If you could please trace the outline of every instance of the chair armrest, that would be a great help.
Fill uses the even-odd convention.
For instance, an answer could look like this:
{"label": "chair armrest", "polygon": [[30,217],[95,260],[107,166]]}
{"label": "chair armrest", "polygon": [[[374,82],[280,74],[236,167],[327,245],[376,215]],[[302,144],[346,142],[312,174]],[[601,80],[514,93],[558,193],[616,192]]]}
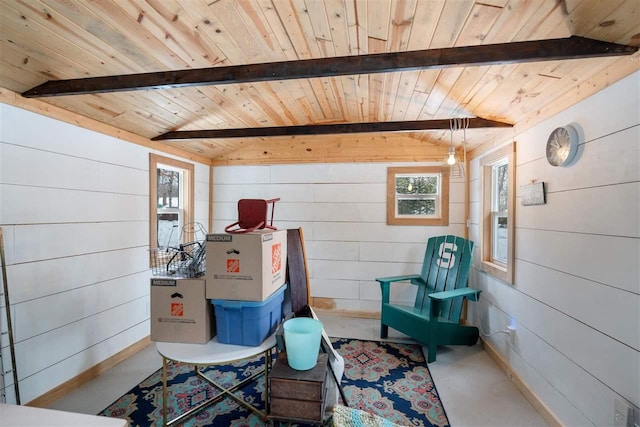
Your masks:
{"label": "chair armrest", "polygon": [[417,274],[410,274],[412,275],[390,276],[392,277],[376,278],[376,279],[380,284],[382,295],[382,304],[388,304],[390,299],[390,284],[395,282],[406,281],[411,281],[412,284],[417,285],[419,281],[423,281],[422,280],[421,276]]}
{"label": "chair armrest", "polygon": [[427,295],[432,299],[440,301],[448,300],[453,298],[462,297],[466,297],[472,301],[478,301],[481,291],[472,288],[466,287],[453,290],[433,293]]}
{"label": "chair armrest", "polygon": [[409,281],[411,280],[420,278],[420,275],[416,274],[410,274],[412,275],[390,276],[391,277],[376,278],[375,280],[381,283],[389,283],[401,281]]}

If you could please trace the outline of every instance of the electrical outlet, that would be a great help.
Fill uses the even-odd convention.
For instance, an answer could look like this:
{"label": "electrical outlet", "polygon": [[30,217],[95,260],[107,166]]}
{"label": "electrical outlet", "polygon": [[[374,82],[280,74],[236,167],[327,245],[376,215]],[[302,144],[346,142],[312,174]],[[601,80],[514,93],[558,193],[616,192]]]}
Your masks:
{"label": "electrical outlet", "polygon": [[507,328],[509,340],[510,345],[513,346],[515,343],[515,336],[516,328],[512,326],[510,324]]}

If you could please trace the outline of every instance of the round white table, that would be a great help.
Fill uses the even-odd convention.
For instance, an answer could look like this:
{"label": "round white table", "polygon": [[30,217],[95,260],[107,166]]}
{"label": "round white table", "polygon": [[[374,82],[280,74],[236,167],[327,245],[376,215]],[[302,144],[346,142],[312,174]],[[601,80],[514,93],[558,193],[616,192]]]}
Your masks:
{"label": "round white table", "polygon": [[[268,384],[268,377],[271,364],[272,349],[276,346],[275,332],[263,341],[259,346],[244,346],[219,343],[216,336],[206,344],[195,344],[156,342],[157,351],[163,358],[163,371],[162,375],[163,391],[163,425],[167,426],[191,416],[202,409],[226,396],[230,397],[240,404],[258,415],[265,420],[268,412],[261,411],[234,395],[233,392],[261,375],[265,374],[265,384]],[[194,373],[221,391],[219,394],[171,420],[167,420],[167,364],[170,361],[183,364],[194,365]],[[200,369],[202,367],[225,364],[254,357],[262,353],[265,357],[265,365],[264,369],[243,380],[230,389],[226,389],[205,376]],[[268,395],[265,400],[268,402]]]}

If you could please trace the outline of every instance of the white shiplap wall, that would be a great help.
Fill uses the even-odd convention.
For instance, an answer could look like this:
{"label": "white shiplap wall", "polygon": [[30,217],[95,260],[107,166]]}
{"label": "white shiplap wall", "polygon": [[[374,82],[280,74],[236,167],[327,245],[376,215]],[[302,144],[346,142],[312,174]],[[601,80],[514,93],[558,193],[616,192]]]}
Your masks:
{"label": "white shiplap wall", "polygon": [[[480,303],[473,306],[475,323],[480,325],[485,333],[502,330],[510,323],[516,327],[515,345],[509,346],[503,333],[485,337],[511,365],[515,371],[554,414],[567,426],[613,426],[615,400],[624,400],[640,407],[640,71],[623,80],[516,137],[516,188],[532,181],[544,182],[547,192],[547,204],[538,206],[521,206],[519,197],[516,202],[515,285],[505,284],[477,270],[472,275],[472,282],[484,291]],[[554,128],[571,123],[580,129],[584,142],[580,145],[576,159],[570,167],[554,168],[545,160],[545,146],[548,135]],[[471,162],[471,238],[477,241],[480,206],[480,157]]]}
{"label": "white shiplap wall", "polygon": [[[244,198],[268,199],[280,197],[282,201],[276,202],[274,224],[279,228],[303,228],[311,279],[311,297],[333,298],[337,309],[374,312],[380,311],[380,289],[375,277],[419,272],[424,255],[425,243],[429,236],[450,233],[465,235],[464,205],[465,191],[463,181],[452,181],[450,185],[450,225],[446,227],[392,226],[386,225],[386,185],[387,167],[404,165],[400,164],[373,163],[369,164],[333,164],[214,167],[214,231],[223,232],[225,226],[237,220],[237,200]],[[399,301],[412,301],[415,295],[411,285],[399,284],[392,294],[392,299]]]}
{"label": "white shiplap wall", "polygon": [[[0,105],[0,223],[4,233],[21,402],[26,403],[149,335],[148,206],[149,149],[4,104]],[[196,220],[208,225],[209,166],[195,164]],[[2,350],[10,362],[7,336],[3,335]],[[7,384],[8,402],[13,400],[12,380]],[[6,332],[6,322],[2,321],[2,328]]]}

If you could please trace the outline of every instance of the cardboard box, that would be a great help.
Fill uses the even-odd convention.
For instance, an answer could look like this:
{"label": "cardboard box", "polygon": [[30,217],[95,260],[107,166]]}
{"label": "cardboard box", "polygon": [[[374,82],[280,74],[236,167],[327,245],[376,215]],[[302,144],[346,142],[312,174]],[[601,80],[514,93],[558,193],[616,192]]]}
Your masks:
{"label": "cardboard box", "polygon": [[250,301],[263,301],[271,295],[285,283],[287,251],[287,230],[262,230],[244,234],[208,234],[206,240],[206,298],[211,299]]}
{"label": "cardboard box", "polygon": [[155,341],[205,344],[216,334],[215,320],[213,307],[206,298],[205,294],[206,282],[202,279],[151,278],[150,303],[151,340]]}

